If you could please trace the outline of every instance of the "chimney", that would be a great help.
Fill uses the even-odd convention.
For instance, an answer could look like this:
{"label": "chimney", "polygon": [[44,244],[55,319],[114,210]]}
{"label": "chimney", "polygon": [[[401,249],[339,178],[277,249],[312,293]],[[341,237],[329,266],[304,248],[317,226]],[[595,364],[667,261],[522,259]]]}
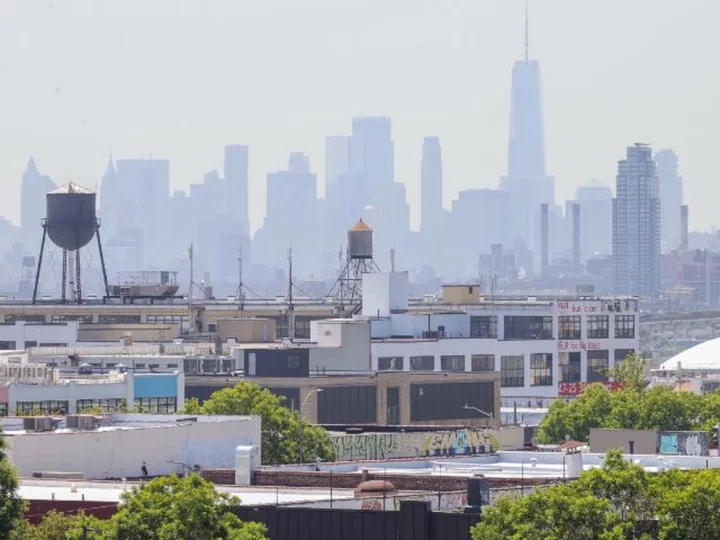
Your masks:
{"label": "chimney", "polygon": [[580,219],[581,213],[580,204],[576,202],[572,206],[572,256],[573,272],[575,276],[580,276],[580,260],[581,256],[580,249],[580,236],[581,228]]}
{"label": "chimney", "polygon": [[681,232],[680,251],[688,251],[689,247],[688,234],[688,205],[682,205],[680,208]]}
{"label": "chimney", "polygon": [[540,213],[541,211],[541,277],[547,277],[548,270],[549,230],[549,207],[547,203],[542,203]]}

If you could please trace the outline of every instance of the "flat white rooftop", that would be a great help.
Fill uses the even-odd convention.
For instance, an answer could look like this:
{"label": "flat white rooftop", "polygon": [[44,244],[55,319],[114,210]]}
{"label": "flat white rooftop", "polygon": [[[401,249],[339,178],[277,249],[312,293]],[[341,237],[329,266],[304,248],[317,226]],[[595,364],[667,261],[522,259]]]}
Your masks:
{"label": "flat white rooftop", "polygon": [[[128,482],[124,485],[120,483],[58,481],[54,480],[22,480],[19,489],[19,495],[23,498],[29,500],[49,500],[78,501],[82,500],[91,501],[114,503],[119,502],[121,494],[139,484]],[[298,503],[330,500],[330,490],[325,488],[315,489],[303,489],[285,488],[216,486],[218,491],[235,495],[239,497],[243,505],[261,505]],[[349,499],[355,498],[352,490],[332,489],[332,500]]]}

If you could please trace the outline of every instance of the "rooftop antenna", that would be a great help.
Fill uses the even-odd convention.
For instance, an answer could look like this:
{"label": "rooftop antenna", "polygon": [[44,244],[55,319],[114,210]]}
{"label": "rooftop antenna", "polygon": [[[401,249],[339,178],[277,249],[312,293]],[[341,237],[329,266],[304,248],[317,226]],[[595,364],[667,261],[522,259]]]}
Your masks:
{"label": "rooftop antenna", "polygon": [[287,305],[288,307],[288,328],[289,338],[292,342],[295,336],[295,321],[294,316],[293,293],[293,285],[292,262],[292,247],[289,247],[287,252],[289,268],[288,291]]}
{"label": "rooftop antenna", "polygon": [[238,285],[237,300],[240,305],[240,311],[242,312],[244,309],[244,304],[243,281],[243,273],[242,250],[242,246],[240,246],[238,250]]}
{"label": "rooftop antenna", "polygon": [[525,0],[525,63],[529,63],[529,11],[528,0]]}

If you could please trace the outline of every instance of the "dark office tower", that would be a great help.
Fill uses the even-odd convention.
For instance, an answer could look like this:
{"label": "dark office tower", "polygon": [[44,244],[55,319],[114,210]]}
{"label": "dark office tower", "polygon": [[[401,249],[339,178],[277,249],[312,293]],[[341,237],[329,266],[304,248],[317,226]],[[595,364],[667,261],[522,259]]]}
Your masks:
{"label": "dark office tower", "polygon": [[680,251],[687,251],[689,248],[689,221],[688,223],[689,215],[688,206],[683,204],[680,208],[680,220],[681,226],[680,245],[679,247]]}
{"label": "dark office tower", "polygon": [[579,203],[573,203],[572,208],[572,256],[573,272],[575,276],[580,275],[581,249],[581,207]]}
{"label": "dark office tower", "polygon": [[332,189],[339,181],[342,177],[348,174],[349,170],[350,137],[337,135],[335,136],[329,136],[325,138],[325,169],[324,174],[326,199],[330,194]]}
{"label": "dark office tower", "polygon": [[660,206],[659,183],[651,148],[647,145],[637,144],[627,148],[627,158],[619,162],[616,189],[616,196],[613,200],[613,269],[615,293],[620,294],[630,294],[655,297],[660,293]]}
{"label": "dark office tower", "polygon": [[540,205],[541,249],[541,277],[548,277],[549,253],[549,210],[547,202]]}
{"label": "dark office tower", "polygon": [[661,243],[663,252],[677,249],[681,241],[680,207],[683,203],[683,181],[678,171],[678,158],[671,149],[656,151],[654,158],[656,164],[659,181],[661,208]]}
{"label": "dark office tower", "polygon": [[384,192],[393,181],[394,177],[394,147],[391,135],[391,120],[387,117],[366,117],[362,116],[353,118],[352,127],[352,135],[350,143],[349,168],[351,176],[363,176],[366,189],[366,203],[382,203]]}
{"label": "dark office tower", "polygon": [[540,204],[547,203],[554,211],[554,179],[546,175],[540,66],[538,62],[529,58],[528,20],[526,11],[525,58],[515,63],[512,74],[512,82],[507,175],[501,179],[501,189],[510,192],[512,201],[513,235],[529,245],[536,245],[538,237],[536,233],[537,213]]}
{"label": "dark office tower", "polygon": [[49,176],[40,173],[32,156],[28,162],[27,166],[22,178],[21,189],[21,226],[23,241],[26,249],[34,251],[42,236],[41,222],[45,212],[44,202],[46,193],[53,190],[56,186]]}
{"label": "dark office tower", "polygon": [[425,137],[422,148],[421,165],[421,231],[426,238],[439,233],[443,208],[443,173],[440,140],[436,137]]}
{"label": "dark office tower", "polygon": [[224,172],[224,178],[228,185],[228,197],[231,202],[232,210],[230,214],[240,225],[240,233],[245,236],[249,236],[248,199],[248,183],[249,151],[248,146],[242,145],[229,145],[225,147]]}

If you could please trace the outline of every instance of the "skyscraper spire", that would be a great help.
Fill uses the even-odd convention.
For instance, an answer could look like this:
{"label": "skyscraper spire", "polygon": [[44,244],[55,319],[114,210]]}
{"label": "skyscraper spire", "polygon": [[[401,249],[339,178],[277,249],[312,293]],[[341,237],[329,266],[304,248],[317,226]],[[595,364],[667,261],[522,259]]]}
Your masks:
{"label": "skyscraper spire", "polygon": [[527,63],[529,60],[529,15],[528,0],[525,0],[525,62]]}

